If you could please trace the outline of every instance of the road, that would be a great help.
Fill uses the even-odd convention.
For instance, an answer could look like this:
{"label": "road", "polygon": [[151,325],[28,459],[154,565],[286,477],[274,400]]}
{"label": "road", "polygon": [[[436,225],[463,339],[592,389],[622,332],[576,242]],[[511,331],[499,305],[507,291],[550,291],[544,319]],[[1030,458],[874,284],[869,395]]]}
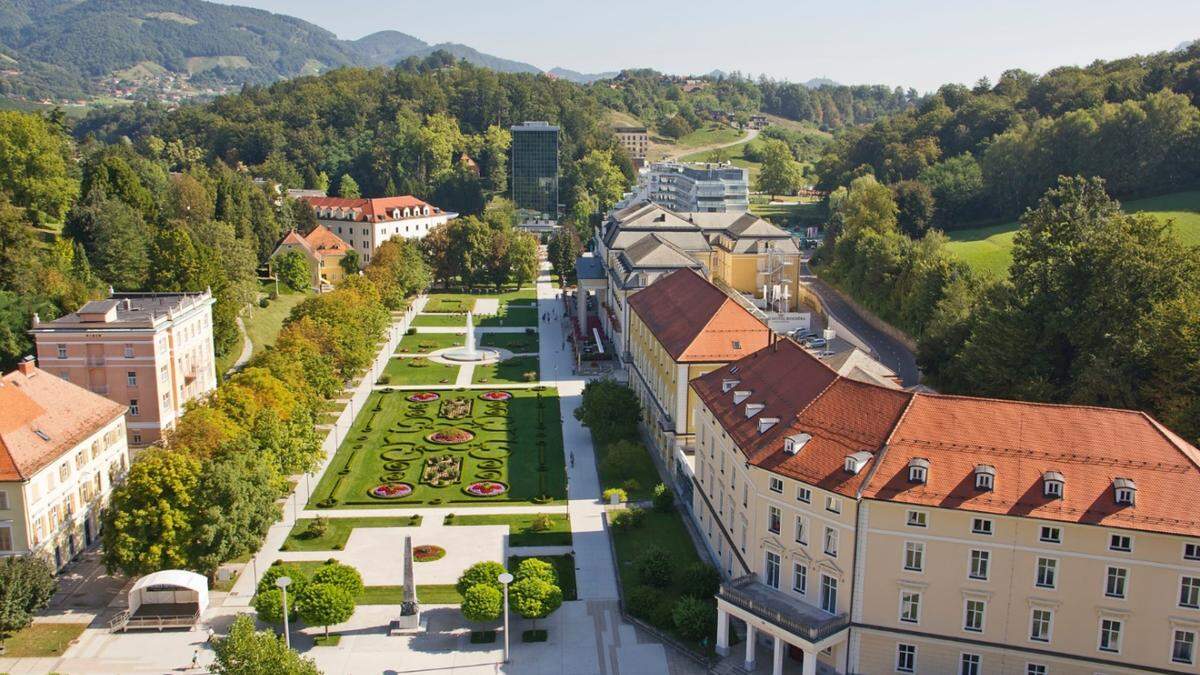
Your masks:
{"label": "road", "polygon": [[920,375],[916,362],[915,354],[902,343],[889,335],[876,329],[827,284],[812,273],[808,265],[808,259],[802,261],[801,282],[820,297],[826,308],[835,318],[873,349],[875,358],[900,376],[904,387],[910,387],[918,384]]}
{"label": "road", "polygon": [[687,148],[681,148],[669,152],[665,158],[665,161],[677,161],[684,156],[700,153],[704,153],[737,145],[748,142],[756,138],[759,134],[759,129],[752,129],[748,131],[747,135],[731,142],[730,142]]}

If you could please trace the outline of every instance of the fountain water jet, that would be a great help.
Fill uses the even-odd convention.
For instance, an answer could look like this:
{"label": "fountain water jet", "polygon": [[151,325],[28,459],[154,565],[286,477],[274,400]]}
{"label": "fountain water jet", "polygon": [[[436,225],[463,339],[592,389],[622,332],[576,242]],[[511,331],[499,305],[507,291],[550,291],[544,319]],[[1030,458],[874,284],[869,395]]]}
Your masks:
{"label": "fountain water jet", "polygon": [[496,360],[500,356],[496,350],[477,349],[472,312],[468,311],[466,321],[466,343],[464,347],[449,350],[438,354],[443,358],[458,362],[476,362]]}

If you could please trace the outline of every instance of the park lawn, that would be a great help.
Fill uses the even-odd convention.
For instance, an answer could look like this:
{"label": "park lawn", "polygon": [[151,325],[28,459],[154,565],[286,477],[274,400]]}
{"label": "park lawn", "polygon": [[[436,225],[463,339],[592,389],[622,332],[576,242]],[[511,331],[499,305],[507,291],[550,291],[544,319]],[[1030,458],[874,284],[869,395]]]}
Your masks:
{"label": "park lawn", "polygon": [[[542,495],[559,504],[566,496],[565,467],[562,445],[559,399],[555,389],[512,389],[509,403],[492,403],[479,398],[483,390],[440,391],[441,399],[430,403],[408,402],[409,391],[376,391],[371,394],[315,490],[308,508],[408,507],[444,504],[466,507],[491,504],[529,504]],[[459,479],[437,487],[421,480],[426,460],[449,456],[460,463]],[[474,434],[474,438],[461,444],[439,445],[425,439],[431,432],[453,428],[465,429]],[[411,484],[413,493],[401,498],[388,499],[373,497],[369,491],[384,482]],[[506,484],[509,491],[489,497],[473,497],[464,490],[475,481],[494,481]],[[442,416],[442,402],[461,397],[471,402],[471,409],[466,418],[450,419]]]}
{"label": "park lawn", "polygon": [[481,346],[502,348],[517,353],[536,353],[540,350],[538,336],[521,333],[484,333],[480,341]]}
{"label": "park lawn", "polygon": [[[403,585],[391,585],[389,586],[367,586],[357,599],[357,605],[400,605],[403,600]],[[418,584],[416,588],[418,602],[425,604],[461,604],[461,597],[453,584],[432,584],[426,585]]]}
{"label": "park lawn", "polygon": [[[539,356],[523,356],[504,360],[488,365],[476,366],[473,372],[472,381],[476,384],[491,384],[524,383],[536,381],[540,378]],[[526,374],[531,372],[535,374],[531,380]]]}
{"label": "park lawn", "polygon": [[[425,312],[441,312],[454,311],[464,313],[469,310],[474,311],[474,300],[481,299],[497,299],[501,308],[510,305],[527,305],[536,304],[536,287],[530,286],[519,290],[497,291],[493,290],[461,291],[447,291],[430,293]],[[461,307],[461,309],[450,309],[453,307]]]}
{"label": "park lawn", "polygon": [[421,517],[415,515],[411,517],[394,518],[372,517],[326,518],[327,529],[324,535],[317,537],[308,537],[307,528],[316,519],[301,519],[296,522],[280,550],[289,551],[306,551],[339,550],[344,547],[352,531],[357,528],[402,527],[415,527],[420,525]]}
{"label": "park lawn", "polygon": [[465,333],[426,333],[417,333],[403,337],[397,348],[396,353],[426,353],[447,348],[465,345]]}
{"label": "park lawn", "polygon": [[466,515],[457,515],[453,518],[446,517],[445,525],[454,526],[509,525],[509,546],[568,546],[573,543],[569,518],[566,514],[550,514],[552,525],[549,530],[537,531],[532,529],[533,522],[540,514],[468,514]]}
{"label": "park lawn", "polygon": [[553,565],[558,576],[559,586],[562,591],[564,601],[573,601],[578,599],[575,560],[573,554],[563,554],[561,555],[537,556],[509,556],[508,561],[508,570],[515,572],[520,562],[525,559],[533,557],[549,562]]}
{"label": "park lawn", "polygon": [[[617,468],[606,466],[604,462],[609,446],[597,444],[597,460],[600,485],[602,491],[612,488],[624,488],[630,501],[639,501],[653,498],[653,488],[662,481],[652,458],[640,440],[631,440],[646,451],[635,463],[625,465]],[[630,480],[636,481],[636,489],[626,489],[624,484]]]}
{"label": "park lawn", "polygon": [[5,658],[40,657],[48,657],[61,656],[70,645],[73,640],[77,639],[88,626],[88,623],[34,623],[8,636],[3,641]]}
{"label": "park lawn", "polygon": [[728,126],[712,124],[704,128],[696,130],[680,138],[676,142],[677,146],[686,148],[706,146],[734,142],[746,135],[743,131]]}
{"label": "park lawn", "polygon": [[379,383],[396,386],[411,385],[423,385],[454,384],[459,371],[459,366],[437,363],[426,358],[414,357],[410,358],[406,357],[396,358],[390,358]]}
{"label": "park lawn", "polygon": [[482,316],[477,318],[476,325],[482,327],[537,327],[539,318],[536,306],[530,306],[510,304],[502,306],[497,315]]}
{"label": "park lawn", "polygon": [[456,327],[465,329],[466,325],[466,314],[428,314],[422,313],[415,316],[410,326],[415,327]]}
{"label": "park lawn", "polygon": [[276,300],[270,301],[268,308],[260,308],[257,304],[250,307],[243,317],[247,333],[253,344],[253,354],[258,355],[267,347],[273,344],[286,319],[294,308],[311,295],[307,293],[281,291]]}

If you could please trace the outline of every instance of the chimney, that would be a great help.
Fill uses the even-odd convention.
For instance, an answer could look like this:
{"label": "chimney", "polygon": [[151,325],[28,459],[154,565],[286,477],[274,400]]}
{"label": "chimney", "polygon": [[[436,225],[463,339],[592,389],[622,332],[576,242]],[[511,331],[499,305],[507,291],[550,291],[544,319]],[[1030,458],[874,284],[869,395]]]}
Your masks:
{"label": "chimney", "polygon": [[34,356],[30,355],[26,355],[18,364],[18,371],[22,374],[28,376],[32,375],[36,367],[36,362]]}

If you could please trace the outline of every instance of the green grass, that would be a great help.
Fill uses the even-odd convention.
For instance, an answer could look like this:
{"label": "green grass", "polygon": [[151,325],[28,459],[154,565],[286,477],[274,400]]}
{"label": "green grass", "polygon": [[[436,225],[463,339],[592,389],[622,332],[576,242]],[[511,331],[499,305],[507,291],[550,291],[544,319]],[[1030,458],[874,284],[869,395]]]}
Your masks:
{"label": "green grass", "polygon": [[394,386],[423,384],[427,385],[448,384],[454,384],[458,374],[459,366],[437,363],[426,358],[414,357],[416,358],[393,358],[389,360],[380,383]]}
{"label": "green grass", "polygon": [[512,305],[501,306],[499,314],[477,317],[475,325],[483,327],[538,327],[538,315],[536,307],[532,306]]}
{"label": "green grass", "polygon": [[[385,585],[381,586],[366,586],[357,599],[357,604],[364,605],[396,605],[401,604],[403,597],[403,586],[397,585]],[[418,584],[416,588],[419,602],[430,604],[457,604],[461,602],[461,598],[453,584],[434,584],[426,585]],[[327,561],[289,561],[284,564],[298,569],[307,576],[311,576],[316,570],[325,565]]]}
{"label": "green grass", "polygon": [[517,353],[535,353],[539,351],[539,342],[537,334],[529,335],[521,333],[484,333],[480,341],[481,346],[502,348]]}
{"label": "green grass", "polygon": [[574,555],[568,554],[562,555],[542,556],[510,556],[508,560],[508,569],[515,572],[520,562],[526,558],[534,557],[550,563],[554,566],[563,595],[564,601],[578,600]]}
{"label": "green grass", "polygon": [[453,519],[447,518],[444,524],[453,526],[506,525],[510,527],[509,546],[567,546],[572,544],[571,526],[567,514],[550,514],[552,525],[549,530],[537,531],[532,528],[533,521],[541,514],[487,514],[469,515],[456,515]]}
{"label": "green grass", "polygon": [[[1004,276],[1012,260],[1013,238],[1019,226],[1015,221],[997,225],[949,231],[949,250],[977,271],[997,276]],[[1155,197],[1124,202],[1123,209],[1127,212],[1148,213],[1162,222],[1173,220],[1173,231],[1184,246],[1200,246],[1200,191],[1187,191]]]}
{"label": "green grass", "polygon": [[472,382],[478,384],[486,383],[490,384],[523,383],[532,381],[526,377],[526,373],[534,373],[533,381],[539,380],[540,375],[539,358],[535,356],[523,356],[505,360],[492,364],[474,367]]}
{"label": "green grass", "polygon": [[367,517],[337,518],[326,518],[327,528],[325,534],[318,537],[309,537],[307,529],[315,519],[299,519],[290,532],[281,549],[288,551],[307,551],[340,550],[344,547],[352,531],[357,528],[402,527],[420,526],[421,516],[393,518]]}
{"label": "green grass", "polygon": [[10,635],[3,640],[5,650],[4,657],[9,658],[32,657],[48,657],[61,656],[70,645],[71,641],[77,639],[87,627],[87,623],[34,623]]}
{"label": "green grass", "polygon": [[[468,291],[446,291],[430,293],[426,307],[426,311],[434,312],[441,311],[450,311],[465,312],[474,307],[474,300],[484,298],[497,299],[502,308],[510,304],[519,305],[536,304],[536,289],[532,287],[527,287],[520,290],[503,291],[498,293],[491,290]],[[452,307],[462,307],[456,310]]]}
{"label": "green grass", "polygon": [[[728,160],[735,166],[747,169],[752,189],[761,166],[761,164],[748,158],[745,154],[746,150],[752,147],[756,149],[761,145],[761,141],[754,139],[723,148],[718,151],[722,157]],[[712,149],[688,154],[679,159],[684,162],[708,162],[713,153]]]}
{"label": "green grass", "polygon": [[676,145],[686,148],[697,147],[733,142],[745,136],[745,132],[731,127],[720,125],[712,125],[697,130],[678,139]]}
{"label": "green grass", "polygon": [[[265,308],[260,308],[256,302],[247,307],[242,315],[246,331],[252,343],[252,355],[257,355],[274,342],[286,319],[290,314],[293,308],[309,296],[307,293],[294,292],[283,289],[278,297]],[[235,363],[242,350],[242,342],[240,338],[229,351],[217,359],[216,368],[218,373],[224,373]],[[263,285],[261,297],[265,296],[275,285]]]}
{"label": "green grass", "polygon": [[[470,506],[500,503],[531,503],[544,492],[554,501],[565,499],[566,491],[558,394],[554,390],[513,389],[513,398],[504,406],[479,399],[480,391],[441,392],[442,400],[426,404],[407,402],[408,391],[373,392],[315,490],[310,508],[326,508],[330,497],[336,498],[333,508],[408,507],[435,504]],[[461,461],[460,481],[438,487],[421,482],[425,459],[449,455]],[[470,442],[456,445],[435,445],[424,438],[434,431],[448,428],[464,428],[476,434]],[[468,495],[464,488],[478,480],[495,480],[508,484],[509,492],[482,499]],[[406,482],[414,487],[412,495],[396,499],[372,498],[368,491],[384,482]],[[457,395],[473,402],[469,417],[449,420],[441,416],[441,402]],[[544,454],[539,451],[539,441],[544,441]]]}
{"label": "green grass", "polygon": [[416,316],[410,325],[413,327],[460,327],[465,329],[466,323],[466,314],[425,314],[423,313]]}
{"label": "green grass", "polygon": [[404,336],[398,346],[395,353],[426,353],[446,348],[461,346],[465,345],[465,332],[463,333],[419,333]]}
{"label": "green grass", "polygon": [[321,647],[329,647],[336,646],[340,643],[341,635],[336,633],[332,633],[327,636],[325,635],[319,635],[314,638],[314,646]]}
{"label": "green grass", "polygon": [[[649,499],[653,496],[653,489],[661,480],[653,460],[645,446],[639,441],[632,441],[645,450],[636,462],[624,464],[620,467],[612,467],[605,464],[604,460],[611,445],[597,446],[597,458],[601,491],[612,488],[625,488],[631,501],[639,501]],[[631,479],[637,483],[636,489],[629,490],[624,484]]]}

